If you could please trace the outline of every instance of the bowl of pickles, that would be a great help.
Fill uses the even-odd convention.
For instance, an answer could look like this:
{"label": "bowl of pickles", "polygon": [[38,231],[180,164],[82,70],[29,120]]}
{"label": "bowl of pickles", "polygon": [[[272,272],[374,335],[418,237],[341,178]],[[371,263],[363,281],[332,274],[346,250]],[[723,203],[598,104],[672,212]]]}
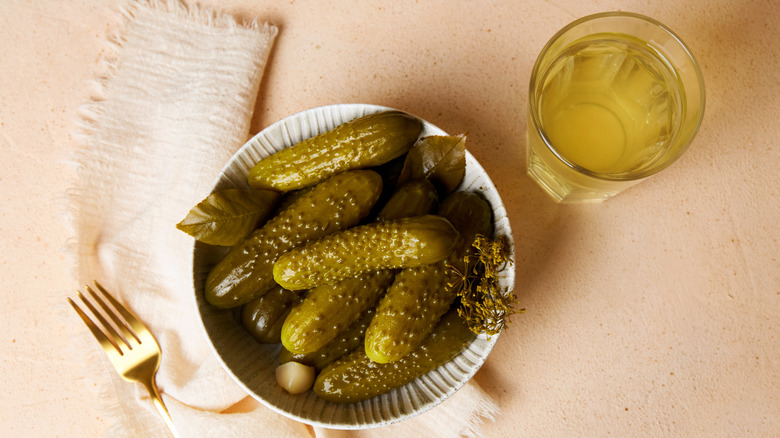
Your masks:
{"label": "bowl of pickles", "polygon": [[306,110],[274,123],[247,142],[223,168],[209,195],[176,226],[195,238],[193,257],[194,297],[207,341],[229,374],[255,399],[285,416],[315,426],[340,429],[364,429],[402,421],[433,408],[461,388],[484,363],[512,311],[514,277],[512,233],[503,203],[486,172],[466,149],[466,135],[451,135],[419,117],[392,108],[363,104],[338,104]]}

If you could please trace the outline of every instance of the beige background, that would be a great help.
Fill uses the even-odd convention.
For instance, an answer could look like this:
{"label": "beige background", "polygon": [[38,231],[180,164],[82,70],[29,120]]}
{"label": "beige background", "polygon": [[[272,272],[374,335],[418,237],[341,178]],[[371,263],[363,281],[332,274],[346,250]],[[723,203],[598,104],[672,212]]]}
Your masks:
{"label": "beige background", "polygon": [[[498,401],[503,414],[485,428],[485,436],[777,436],[780,426],[780,148],[780,31],[780,3],[771,0],[545,1],[337,1],[209,0],[240,16],[274,21],[281,29],[259,94],[252,133],[291,113],[326,104],[355,101],[396,107],[418,115],[452,133],[469,132],[469,149],[492,177],[507,206],[517,245],[517,294],[527,312],[516,317],[475,379]],[[73,134],[77,108],[90,97],[107,39],[120,25],[117,3],[70,0],[33,1],[5,0],[0,2],[0,269],[0,386],[0,428],[4,436],[75,437],[100,436],[109,425],[67,335],[71,329],[64,298],[76,288],[64,248],[70,235],[64,221],[65,193],[74,174],[67,161],[77,144]],[[536,55],[550,36],[573,19],[595,12],[618,9],[643,13],[664,22],[681,35],[701,62],[707,88],[707,108],[702,129],[688,152],[670,168],[607,203],[593,206],[556,206],[525,175],[524,137],[528,78]]]}

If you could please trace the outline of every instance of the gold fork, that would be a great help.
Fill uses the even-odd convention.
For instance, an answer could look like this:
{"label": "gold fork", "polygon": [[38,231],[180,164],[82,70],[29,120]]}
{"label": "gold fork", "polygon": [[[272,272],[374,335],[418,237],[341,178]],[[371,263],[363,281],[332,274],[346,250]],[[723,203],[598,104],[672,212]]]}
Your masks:
{"label": "gold fork", "polygon": [[86,290],[113,322],[113,327],[81,292],[77,291],[79,298],[99,322],[103,330],[71,299],[66,298],[98,341],[113,365],[122,377],[128,381],[141,383],[146,387],[157,409],[174,437],[178,437],[176,431],[155,383],[155,376],[159,366],[161,354],[160,347],[150,331],[144,324],[105,290],[96,280],[95,285],[100,295],[87,285]]}

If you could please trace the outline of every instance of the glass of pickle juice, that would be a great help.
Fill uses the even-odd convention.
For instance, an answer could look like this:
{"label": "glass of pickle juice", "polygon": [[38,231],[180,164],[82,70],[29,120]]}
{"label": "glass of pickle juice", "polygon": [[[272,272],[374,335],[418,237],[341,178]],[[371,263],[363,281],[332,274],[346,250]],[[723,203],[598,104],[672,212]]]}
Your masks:
{"label": "glass of pickle juice", "polygon": [[558,202],[567,203],[603,201],[670,165],[686,150],[701,125],[705,103],[704,85],[701,71],[694,57],[679,37],[660,22],[638,14],[621,12],[607,12],[581,18],[562,29],[546,44],[535,63],[530,80],[527,140],[527,163],[529,175]]}

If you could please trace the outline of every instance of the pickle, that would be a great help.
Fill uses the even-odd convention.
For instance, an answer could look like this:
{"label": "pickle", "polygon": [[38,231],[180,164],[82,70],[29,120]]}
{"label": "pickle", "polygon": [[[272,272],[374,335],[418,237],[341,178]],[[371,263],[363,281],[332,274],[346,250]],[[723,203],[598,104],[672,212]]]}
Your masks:
{"label": "pickle", "polygon": [[[310,191],[317,186],[310,186],[305,188],[288,192],[282,196],[278,207],[278,211],[281,211],[287,208],[295,202],[299,198]],[[277,193],[276,191],[272,193]],[[384,184],[383,189],[384,191]]]}
{"label": "pickle", "polygon": [[279,257],[273,268],[274,279],[283,287],[293,290],[307,289],[324,284],[331,284],[346,278],[353,278],[364,272],[380,269],[391,269],[417,266],[439,262],[447,257],[454,247],[458,234],[449,221],[439,216],[425,215],[359,226],[330,235],[289,251]]}
{"label": "pickle", "polygon": [[377,166],[405,154],[415,142],[422,129],[422,124],[419,119],[399,111],[386,111],[364,116],[342,124],[331,130],[305,140],[262,159],[251,170],[248,176],[248,183],[252,188],[276,190],[284,192],[312,185],[333,175],[347,170]]}
{"label": "pickle", "polygon": [[444,315],[433,331],[416,349],[398,361],[382,364],[370,360],[363,350],[359,349],[332,363],[320,372],[313,386],[314,393],[326,401],[337,403],[348,403],[359,402],[390,391],[402,386],[450,361],[460,353],[475,337],[454,308]]}
{"label": "pickle", "polygon": [[[365,351],[369,358],[375,362],[384,363],[399,360],[414,349],[434,327],[439,318],[448,310],[456,297],[456,291],[447,286],[448,281],[455,280],[448,276],[444,261],[434,264],[404,269],[397,273],[394,282],[379,303],[375,316],[366,332]],[[456,247],[445,262],[463,271],[463,257],[469,250],[476,234],[492,235],[492,212],[489,205],[478,194],[466,192],[458,192],[445,199],[441,206],[439,213],[454,225],[459,234]]]}
{"label": "pickle", "polygon": [[356,278],[349,278],[334,284],[323,285],[311,289],[303,301],[294,307],[284,321],[281,332],[281,342],[286,349],[295,354],[305,354],[317,351],[342,333],[366,311],[375,306],[378,300],[393,280],[394,272],[389,270],[381,270],[364,274]]}
{"label": "pickle", "polygon": [[493,213],[490,204],[479,194],[472,192],[455,192],[446,198],[440,205],[439,214],[448,219],[459,232],[459,237],[456,247],[453,251],[448,263],[463,273],[464,266],[463,257],[474,253],[475,249],[472,245],[477,234],[489,237],[493,235]]}
{"label": "pickle", "polygon": [[281,331],[283,322],[290,311],[294,303],[299,300],[301,292],[288,290],[277,286],[260,297],[253,300],[243,306],[241,310],[242,325],[259,343],[272,344],[281,342]]}
{"label": "pickle", "polygon": [[393,283],[379,303],[375,316],[366,332],[365,343],[365,352],[371,360],[380,363],[386,363],[399,360],[419,345],[450,306],[455,295],[446,290],[446,279],[444,262],[403,269],[397,273]]}
{"label": "pickle", "polygon": [[[394,271],[387,270],[370,272],[353,279],[346,279],[330,285],[323,285],[313,288],[305,299],[286,320],[283,330],[282,341],[288,352],[295,351],[298,356],[315,354],[348,328],[349,324],[359,319],[369,310],[373,316],[374,307],[393,279]],[[391,199],[404,201],[394,203],[392,208],[387,210],[385,217],[394,219],[407,216],[424,214],[430,212],[436,199],[436,193],[431,183],[415,182],[398,189]]]}
{"label": "pickle", "polygon": [[313,353],[299,354],[294,354],[285,348],[282,348],[279,354],[280,363],[285,363],[291,361],[295,361],[307,365],[315,367],[319,371],[331,363],[358,348],[362,348],[364,340],[365,331],[374,315],[375,311],[373,308],[368,308],[363,315],[348,328],[327,344]]}
{"label": "pickle", "polygon": [[379,212],[387,202],[395,193],[399,187],[398,178],[405,162],[406,154],[401,156],[379,166],[375,166],[371,168],[382,176],[383,180],[383,191],[372,212],[368,217],[375,218]]}
{"label": "pickle", "polygon": [[377,216],[377,221],[382,221],[398,219],[404,217],[424,215],[430,213],[434,208],[438,200],[438,196],[435,188],[429,180],[425,179],[414,180],[400,186],[393,195],[387,202]]}
{"label": "pickle", "polygon": [[206,281],[205,294],[207,301],[216,307],[231,308],[244,304],[262,295],[275,285],[273,275],[273,264],[282,253],[304,243],[353,226],[368,214],[381,192],[381,178],[376,172],[369,170],[355,170],[333,176],[297,198],[289,207],[282,211],[238,245],[234,246],[222,260],[212,269]]}

